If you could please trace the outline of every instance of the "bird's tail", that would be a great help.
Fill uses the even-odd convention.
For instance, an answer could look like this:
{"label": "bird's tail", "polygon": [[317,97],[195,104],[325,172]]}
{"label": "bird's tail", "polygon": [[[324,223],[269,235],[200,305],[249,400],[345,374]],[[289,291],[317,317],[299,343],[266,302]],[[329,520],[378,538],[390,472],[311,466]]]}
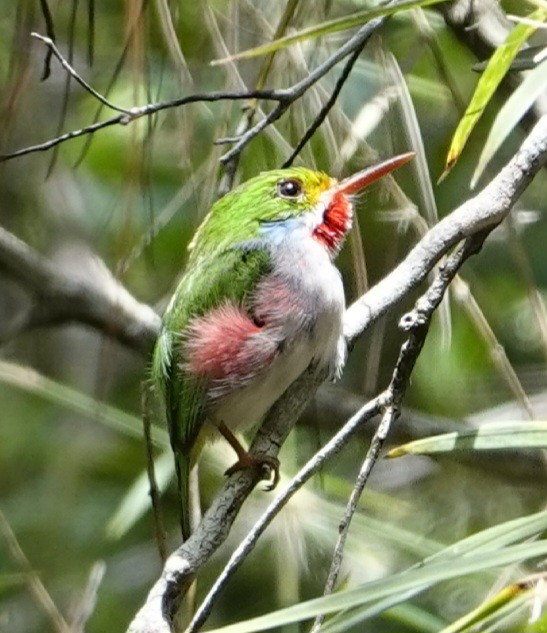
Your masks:
{"label": "bird's tail", "polygon": [[179,497],[181,506],[180,511],[181,528],[183,541],[187,540],[191,533],[190,515],[191,511],[190,502],[190,473],[192,466],[190,456],[186,453],[176,451],[175,456],[175,462],[178,484]]}

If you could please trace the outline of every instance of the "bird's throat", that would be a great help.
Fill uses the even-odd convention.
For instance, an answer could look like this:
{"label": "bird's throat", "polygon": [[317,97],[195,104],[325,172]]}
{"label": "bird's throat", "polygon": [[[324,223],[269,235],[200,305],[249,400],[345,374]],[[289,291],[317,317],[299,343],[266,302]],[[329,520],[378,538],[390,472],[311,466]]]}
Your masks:
{"label": "bird's throat", "polygon": [[342,193],[336,193],[327,207],[323,214],[323,221],[313,230],[313,237],[323,244],[332,254],[336,254],[341,247],[344,239],[352,224],[352,206],[346,195]]}

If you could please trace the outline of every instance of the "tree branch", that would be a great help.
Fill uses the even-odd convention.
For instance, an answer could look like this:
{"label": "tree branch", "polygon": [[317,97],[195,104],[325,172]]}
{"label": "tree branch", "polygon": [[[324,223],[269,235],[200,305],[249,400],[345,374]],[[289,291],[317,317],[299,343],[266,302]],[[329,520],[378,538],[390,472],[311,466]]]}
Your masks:
{"label": "tree branch", "polygon": [[93,275],[85,278],[78,278],[57,267],[12,234],[0,227],[0,269],[22,286],[33,298],[32,306],[17,322],[15,327],[0,333],[0,340],[4,340],[22,331],[40,326],[57,324],[65,322],[81,322],[113,337],[129,347],[146,354],[150,352],[159,332],[161,319],[152,308],[138,301],[117,281],[99,258],[95,258]]}
{"label": "tree branch", "polygon": [[[348,309],[344,321],[344,333],[349,344],[423,281],[438,260],[459,241],[501,221],[524,189],[547,159],[547,116],[540,120],[515,156],[487,187],[432,228],[412,250],[401,264]],[[27,327],[69,321],[79,321],[114,336],[127,345],[144,353],[148,353],[158,332],[160,319],[151,308],[138,302],[100,265],[101,274],[92,281],[76,279],[59,269],[8,232],[0,228],[0,267],[32,293],[37,300],[25,323]],[[187,586],[198,570],[224,540],[242,504],[257,482],[256,476],[249,472],[240,472],[231,477],[225,484],[192,537],[168,559],[162,575],[129,629],[133,632],[169,631],[170,621]],[[325,377],[310,368],[273,407],[254,440],[251,451],[274,456],[293,426],[294,422]]]}
{"label": "tree branch", "polygon": [[405,297],[422,282],[438,260],[459,241],[483,229],[500,223],[539,170],[547,162],[547,115],[544,115],[538,122],[513,158],[484,189],[434,226],[393,271],[353,304],[346,312],[344,320],[344,333],[349,344],[397,302]]}
{"label": "tree branch", "polygon": [[[461,240],[499,224],[542,165],[547,161],[547,115],[539,121],[514,157],[483,190],[433,227],[413,249],[396,269],[364,295],[347,310],[344,321],[344,333],[349,344],[422,282],[442,256]],[[128,630],[132,633],[167,633],[181,598],[198,570],[225,539],[241,505],[256,483],[256,476],[249,472],[241,472],[232,476],[223,486],[195,532],[168,560],[161,576],[152,589],[144,605],[136,615]],[[253,441],[251,452],[275,456],[299,415],[325,377],[311,367],[291,387],[271,409]]]}
{"label": "tree branch", "polygon": [[[480,59],[488,59],[496,48],[500,46],[514,26],[509,20],[497,0],[454,0],[440,5],[439,10],[443,16],[448,27],[455,33],[456,37]],[[528,129],[543,115],[547,113],[547,98],[542,96],[536,99],[530,111],[526,113],[523,119]],[[508,90],[508,94],[512,93],[523,80],[523,73],[512,71],[506,75],[502,83]]]}
{"label": "tree branch", "polygon": [[[234,146],[220,158],[221,162],[226,163],[231,160],[263,129],[281,117],[291,104],[297,100],[335,65],[345,57],[361,49],[371,36],[384,22],[386,18],[375,18],[360,28],[355,35],[351,38],[332,55],[302,80],[289,89],[274,91],[279,100],[274,109],[265,117],[239,137],[223,139],[219,142],[235,142]],[[341,84],[337,91],[341,88]]]}

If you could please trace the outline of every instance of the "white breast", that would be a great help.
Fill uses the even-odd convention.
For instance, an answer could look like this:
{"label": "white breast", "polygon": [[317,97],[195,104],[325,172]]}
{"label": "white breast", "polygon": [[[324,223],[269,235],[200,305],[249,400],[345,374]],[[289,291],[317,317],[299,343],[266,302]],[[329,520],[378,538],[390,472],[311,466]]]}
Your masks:
{"label": "white breast", "polygon": [[[271,317],[278,322],[285,342],[277,358],[249,384],[242,387],[222,399],[214,413],[214,418],[223,421],[232,431],[260,422],[270,407],[312,362],[322,365],[328,365],[331,374],[338,373],[343,363],[345,347],[342,340],[342,318],[345,306],[345,301],[342,281],[339,273],[332,263],[327,251],[311,234],[304,222],[289,227],[275,226],[273,239],[267,241],[271,246],[274,276],[282,279],[293,288],[298,298],[297,309],[287,310],[283,303],[267,297]],[[267,293],[267,287],[262,289]]]}

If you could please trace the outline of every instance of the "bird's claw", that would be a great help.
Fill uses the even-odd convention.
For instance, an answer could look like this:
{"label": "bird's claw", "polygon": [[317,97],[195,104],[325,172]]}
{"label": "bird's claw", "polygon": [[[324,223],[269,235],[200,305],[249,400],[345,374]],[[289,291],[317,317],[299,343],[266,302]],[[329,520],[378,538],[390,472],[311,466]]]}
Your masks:
{"label": "bird's claw", "polygon": [[277,486],[280,479],[280,463],[277,458],[268,456],[259,457],[260,462],[260,468],[261,480],[268,480],[271,482],[263,488],[266,491],[273,491]]}
{"label": "bird's claw", "polygon": [[272,480],[265,488],[266,491],[271,491],[278,485],[280,478],[280,461],[275,457],[264,455],[253,455],[247,453],[239,458],[237,462],[224,472],[226,476],[230,476],[240,470],[251,468],[256,469],[259,473],[261,480]]}

